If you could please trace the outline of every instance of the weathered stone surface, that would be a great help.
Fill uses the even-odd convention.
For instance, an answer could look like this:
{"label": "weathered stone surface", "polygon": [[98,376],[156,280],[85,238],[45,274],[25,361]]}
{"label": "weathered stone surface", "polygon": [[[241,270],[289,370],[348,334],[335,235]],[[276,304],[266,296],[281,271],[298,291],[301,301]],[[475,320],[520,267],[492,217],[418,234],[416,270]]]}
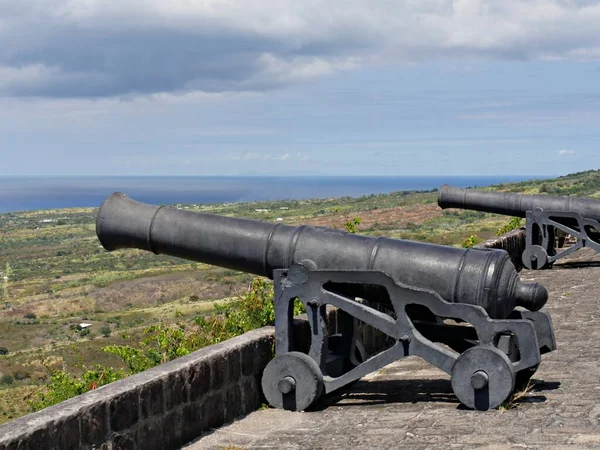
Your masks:
{"label": "weathered stone surface", "polygon": [[223,396],[220,392],[209,396],[205,399],[202,405],[202,429],[208,431],[219,426],[225,422],[225,410],[223,400]]}
{"label": "weathered stone surface", "polygon": [[501,249],[507,251],[516,269],[519,270],[523,268],[522,258],[522,254],[526,246],[526,234],[524,228],[519,228],[511,231],[503,235],[476,245],[479,248],[488,248]]}
{"label": "weathered stone surface", "polygon": [[0,450],[17,450],[19,447],[19,443],[18,441],[14,441],[12,442],[7,442],[4,444],[0,444]]}
{"label": "weathered stone surface", "polygon": [[261,339],[256,342],[256,349],[253,360],[255,374],[261,374],[268,363],[272,358],[274,354],[274,337],[266,337]]}
{"label": "weathered stone surface", "polygon": [[228,366],[227,373],[228,379],[235,383],[240,379],[241,375],[241,352],[239,347],[233,349],[225,356],[228,362]]}
{"label": "weathered stone surface", "polygon": [[142,418],[147,418],[161,413],[165,410],[164,387],[165,380],[161,378],[154,380],[140,387],[139,395],[140,399],[141,414]]}
{"label": "weathered stone surface", "polygon": [[106,403],[100,403],[91,406],[80,415],[80,421],[81,443],[82,446],[91,446],[95,444],[103,442],[108,434],[109,430],[108,425],[108,413]]}
{"label": "weathered stone surface", "polygon": [[225,422],[228,422],[241,415],[244,410],[242,400],[242,395],[240,386],[237,383],[228,387],[225,394]]}
{"label": "weathered stone surface", "polygon": [[80,447],[80,429],[79,418],[76,414],[72,416],[57,420],[52,427],[51,440],[51,445],[56,448],[63,450],[78,450]]}
{"label": "weathered stone surface", "polygon": [[182,442],[188,442],[201,435],[204,430],[203,428],[202,415],[202,402],[191,402],[193,403],[186,404],[183,409],[182,432]]}
{"label": "weathered stone surface", "polygon": [[224,354],[219,355],[215,357],[211,364],[210,371],[210,387],[211,391],[216,391],[221,389],[227,382],[228,362]]}
{"label": "weathered stone surface", "polygon": [[110,424],[111,431],[120,431],[128,428],[135,424],[138,420],[139,416],[138,412],[139,408],[139,399],[137,390],[134,389],[123,393],[111,399],[109,404]]}
{"label": "weathered stone surface", "polygon": [[114,450],[135,450],[135,436],[131,434],[127,433],[114,433],[110,438],[110,447]]}
{"label": "weathered stone surface", "polygon": [[181,407],[167,413],[166,413],[162,421],[162,428],[160,438],[162,441],[163,449],[168,450],[180,448],[183,443],[182,440],[182,426],[184,425],[183,416],[183,407]]}
{"label": "weathered stone surface", "polygon": [[209,391],[210,385],[210,378],[211,372],[209,363],[202,363],[189,370],[189,379],[188,383],[189,387],[189,402],[195,402],[199,400]]}
{"label": "weathered stone surface", "polygon": [[32,431],[23,437],[19,443],[18,448],[29,448],[33,449],[52,448],[51,440],[52,436],[51,432],[52,430],[51,425],[46,428],[37,429]]}
{"label": "weathered stone surface", "polygon": [[163,450],[163,443],[164,439],[163,434],[166,430],[163,426],[162,422],[159,417],[153,419],[144,421],[138,428],[136,435],[136,448],[143,450]]}
{"label": "weathered stone surface", "polygon": [[262,402],[261,389],[260,385],[257,385],[256,381],[254,377],[246,377],[241,384],[241,393],[243,400],[242,402],[243,408],[240,414],[246,414],[259,408]]}
{"label": "weathered stone surface", "polygon": [[258,346],[256,342],[254,342],[250,345],[242,346],[241,353],[241,368],[242,376],[248,376],[252,374],[254,369],[254,359],[258,351]]}
{"label": "weathered stone surface", "polygon": [[169,375],[166,381],[165,390],[165,403],[166,411],[169,411],[176,407],[182,405],[188,401],[188,390],[186,382],[189,376],[187,367],[182,369]]}

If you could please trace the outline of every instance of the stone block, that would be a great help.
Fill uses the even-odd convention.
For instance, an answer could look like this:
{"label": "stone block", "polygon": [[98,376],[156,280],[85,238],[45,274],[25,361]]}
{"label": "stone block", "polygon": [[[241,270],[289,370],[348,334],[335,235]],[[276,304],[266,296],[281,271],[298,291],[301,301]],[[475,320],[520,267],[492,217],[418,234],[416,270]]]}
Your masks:
{"label": "stone block", "polygon": [[107,407],[107,403],[100,403],[92,406],[81,414],[80,420],[81,446],[91,445],[90,446],[105,440],[109,432],[108,424]]}
{"label": "stone block", "polygon": [[225,415],[224,416],[225,411],[222,394],[218,392],[207,397],[202,404],[202,429],[208,431],[221,425],[224,423]]}
{"label": "stone block", "polygon": [[259,408],[262,402],[261,391],[260,383],[258,386],[254,377],[247,377],[242,380],[241,385],[242,405],[242,409],[240,414],[246,414]]}
{"label": "stone block", "polygon": [[242,402],[242,396],[241,389],[239,384],[234,384],[229,386],[225,391],[225,422],[229,422],[242,414],[244,410]]}
{"label": "stone block", "polygon": [[226,357],[228,364],[228,383],[236,383],[240,380],[241,376],[241,351],[237,346],[227,353]]}
{"label": "stone block", "polygon": [[135,450],[135,436],[130,433],[114,433],[110,438],[110,442],[112,450]]}
{"label": "stone block", "polygon": [[205,430],[203,429],[202,414],[202,402],[192,402],[185,405],[183,409],[183,418],[181,426],[182,442],[190,442],[202,435]]}
{"label": "stone block", "polygon": [[208,363],[203,362],[189,369],[189,378],[188,382],[189,388],[189,401],[193,403],[201,399],[210,389],[211,371]]}
{"label": "stone block", "polygon": [[179,449],[184,442],[182,441],[183,407],[179,407],[165,413],[164,420],[162,424],[162,442],[164,450]]}
{"label": "stone block", "polygon": [[159,378],[143,385],[140,387],[139,396],[141,411],[141,417],[146,418],[163,413],[165,409],[164,405],[165,401],[164,396],[164,385],[165,379]]}
{"label": "stone block", "polygon": [[137,422],[139,418],[139,393],[138,389],[132,389],[121,394],[111,399],[109,406],[110,422],[110,427],[112,431],[120,431],[129,428]]}
{"label": "stone block", "polygon": [[162,426],[163,424],[161,418],[157,417],[157,418],[146,420],[138,427],[136,434],[136,448],[144,450],[162,450],[164,438],[163,434],[169,430]]}
{"label": "stone block", "polygon": [[69,417],[59,419],[52,425],[51,439],[53,447],[63,450],[79,450],[80,446],[80,427],[79,418],[76,414]]}
{"label": "stone block", "polygon": [[48,449],[52,448],[51,435],[50,428],[48,425],[47,427],[34,430],[30,432],[23,436],[19,443],[18,448],[21,449]]}
{"label": "stone block", "polygon": [[242,376],[248,376],[252,374],[254,369],[254,360],[257,355],[258,347],[256,343],[249,343],[243,346],[241,350],[241,366]]}
{"label": "stone block", "polygon": [[218,354],[213,357],[210,362],[210,390],[215,391],[221,389],[227,382],[227,374],[229,366],[229,363],[226,357],[226,354]]}
{"label": "stone block", "polygon": [[187,402],[188,398],[187,380],[189,375],[188,374],[187,369],[182,369],[177,372],[170,374],[167,379],[164,386],[165,392],[165,406],[167,412]]}

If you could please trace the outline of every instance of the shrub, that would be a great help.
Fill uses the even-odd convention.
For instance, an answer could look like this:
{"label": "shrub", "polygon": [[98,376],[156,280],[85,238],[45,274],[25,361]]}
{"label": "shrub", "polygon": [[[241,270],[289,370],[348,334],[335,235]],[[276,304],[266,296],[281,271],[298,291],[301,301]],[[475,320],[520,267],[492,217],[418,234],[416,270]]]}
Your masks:
{"label": "shrub", "polygon": [[107,325],[105,325],[99,329],[100,333],[105,337],[109,337],[111,334],[111,328]]}
{"label": "shrub", "polygon": [[523,219],[518,217],[514,217],[509,220],[507,224],[497,230],[496,235],[496,236],[500,236],[513,230],[521,227],[522,225]]}
{"label": "shrub", "polygon": [[0,347],[0,355],[6,355],[10,352],[9,351],[7,347]]}
{"label": "shrub", "polygon": [[85,337],[83,336],[88,336],[92,333],[91,332],[89,328],[84,328],[86,329],[83,329],[79,332],[80,336]]}
{"label": "shrub", "polygon": [[17,370],[13,372],[13,376],[15,380],[22,380],[26,379],[30,377],[30,373],[24,370]]}
{"label": "shrub", "polygon": [[475,235],[471,235],[463,241],[461,245],[464,248],[469,248],[474,246],[482,241],[482,239],[481,239]]}
{"label": "shrub", "polygon": [[39,401],[31,403],[31,407],[35,411],[39,410],[63,401],[117,380],[123,378],[127,375],[124,370],[96,365],[94,369],[87,370],[79,377],[74,376],[62,370],[54,371],[51,376],[46,392],[40,395]]}
{"label": "shrub", "polygon": [[29,319],[35,320],[37,317],[35,313],[31,312],[26,314],[25,313],[24,318]]}
{"label": "shrub", "polygon": [[5,374],[0,379],[0,385],[11,385],[14,381],[13,377],[11,375]]}
{"label": "shrub", "polygon": [[351,233],[357,233],[358,231],[359,226],[361,222],[361,218],[359,217],[354,217],[352,220],[348,221],[344,224],[345,230]]}

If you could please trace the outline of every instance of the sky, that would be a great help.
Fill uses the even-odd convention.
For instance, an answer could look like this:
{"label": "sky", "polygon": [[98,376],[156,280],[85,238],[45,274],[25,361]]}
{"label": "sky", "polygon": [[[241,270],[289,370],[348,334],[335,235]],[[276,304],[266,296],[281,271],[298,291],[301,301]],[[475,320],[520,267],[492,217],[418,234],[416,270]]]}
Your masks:
{"label": "sky", "polygon": [[0,0],[0,176],[167,175],[556,175],[600,168],[600,1],[563,0],[393,0],[26,0]]}

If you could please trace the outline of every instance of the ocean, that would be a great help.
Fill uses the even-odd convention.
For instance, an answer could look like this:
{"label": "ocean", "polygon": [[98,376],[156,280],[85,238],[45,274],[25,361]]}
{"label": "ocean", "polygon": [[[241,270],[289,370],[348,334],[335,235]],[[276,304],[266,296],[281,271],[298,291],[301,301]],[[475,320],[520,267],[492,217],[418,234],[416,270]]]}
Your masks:
{"label": "ocean", "polygon": [[122,177],[0,177],[0,213],[33,210],[78,207],[97,207],[111,192],[120,191],[139,201],[156,204],[190,203],[198,204],[260,201],[286,199],[332,198],[348,196],[353,197],[372,194],[411,190],[432,190],[446,183],[459,187],[476,187],[543,177],[506,175],[482,177],[470,176],[402,176],[398,177],[380,176],[316,176],[272,177],[206,176],[183,177],[173,176]]}

